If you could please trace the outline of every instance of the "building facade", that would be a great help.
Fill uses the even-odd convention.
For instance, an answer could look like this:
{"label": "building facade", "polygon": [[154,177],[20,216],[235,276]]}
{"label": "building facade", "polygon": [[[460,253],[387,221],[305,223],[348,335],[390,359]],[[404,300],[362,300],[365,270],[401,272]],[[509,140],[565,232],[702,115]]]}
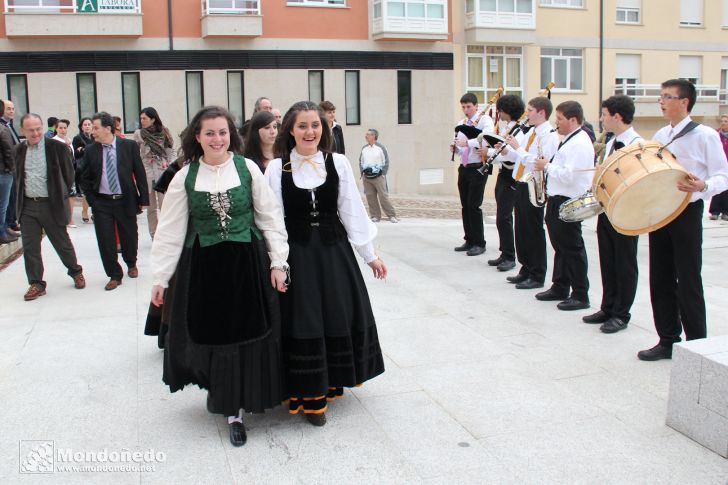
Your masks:
{"label": "building facade", "polygon": [[343,128],[349,159],[355,165],[367,128],[377,128],[393,162],[387,179],[392,193],[448,196],[457,193],[455,168],[448,151],[453,126],[461,117],[458,100],[465,91],[473,92],[486,103],[498,87],[529,100],[550,81],[554,81],[553,102],[575,99],[584,105],[587,120],[597,126],[601,100],[617,92],[634,96],[637,106],[636,128],[649,138],[663,123],[657,102],[660,81],[676,76],[695,80],[700,93],[693,117],[712,126],[728,106],[728,0],[344,0],[3,0],[4,18],[0,25],[0,97],[13,99],[18,117],[28,110],[47,116],[67,118],[75,125],[80,118],[101,109],[121,117],[126,134],[137,129],[139,109],[153,105],[166,125],[178,134],[198,108],[212,103],[228,107],[239,125],[252,115],[254,99],[265,95],[283,112],[298,99],[331,100],[337,107],[337,119]]}

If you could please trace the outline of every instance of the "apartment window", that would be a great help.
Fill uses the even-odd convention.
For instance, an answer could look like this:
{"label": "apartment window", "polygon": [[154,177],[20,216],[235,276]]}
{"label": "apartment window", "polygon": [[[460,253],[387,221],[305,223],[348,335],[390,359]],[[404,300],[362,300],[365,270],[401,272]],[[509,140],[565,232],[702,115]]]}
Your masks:
{"label": "apartment window", "polygon": [[555,90],[570,91],[581,91],[583,88],[583,53],[582,49],[565,48],[541,48],[541,85],[544,86],[552,81],[556,84]]}
{"label": "apartment window", "polygon": [[640,79],[641,59],[641,55],[623,54],[617,54],[616,59],[616,64],[615,93],[624,94],[632,96],[636,96],[636,88],[634,85],[639,84]]}
{"label": "apartment window", "polygon": [[490,98],[502,86],[508,94],[522,95],[523,52],[521,47],[509,46],[493,46],[471,45],[467,47],[467,91],[476,95],[481,103]]}
{"label": "apartment window", "polygon": [[297,6],[301,5],[310,6],[321,6],[325,7],[330,6],[346,6],[346,0],[288,0],[286,4]]}
{"label": "apartment window", "polygon": [[77,89],[78,111],[79,119],[85,117],[90,117],[97,112],[96,78],[95,73],[77,73]]}
{"label": "apartment window", "polygon": [[679,77],[690,81],[694,84],[700,84],[702,69],[702,56],[679,56]]}
{"label": "apartment window", "polygon": [[186,88],[187,110],[187,119],[188,123],[204,105],[204,98],[203,73],[200,71],[189,71],[185,73],[186,75]]}
{"label": "apartment window", "polygon": [[703,18],[704,0],[680,0],[680,26],[703,26]]}
{"label": "apartment window", "polygon": [[345,71],[345,90],[346,112],[346,125],[360,125],[360,100],[359,77],[359,71]]}
{"label": "apartment window", "polygon": [[728,57],[723,57],[721,61],[721,69],[720,92],[719,94],[720,98],[721,104],[728,104]]}
{"label": "apartment window", "polygon": [[25,114],[29,112],[29,104],[27,80],[27,75],[23,74],[9,74],[6,76],[7,80],[7,89],[8,97],[13,103],[15,107],[15,111],[13,123],[19,133],[20,120]]}
{"label": "apartment window", "polygon": [[320,70],[312,70],[308,72],[308,84],[309,100],[317,104],[324,100],[324,71]]}
{"label": "apartment window", "polygon": [[567,8],[580,8],[584,6],[584,0],[541,0],[540,4],[543,6],[564,7]]}
{"label": "apartment window", "polygon": [[479,0],[480,11],[496,12],[501,13],[510,13],[529,14],[533,13],[533,0]]}
{"label": "apartment window", "polygon": [[139,116],[141,111],[140,88],[140,76],[138,72],[129,72],[125,73],[121,73],[122,89],[123,121],[124,133],[132,133],[139,128]]}
{"label": "apartment window", "polygon": [[722,25],[723,27],[728,28],[728,0],[723,0],[723,16]]}
{"label": "apartment window", "polygon": [[641,21],[641,0],[617,0],[616,21],[618,23],[639,24]]}
{"label": "apartment window", "polygon": [[238,128],[242,127],[245,120],[244,97],[244,76],[243,71],[227,71],[227,90],[228,110],[231,114],[234,120],[235,124]]}
{"label": "apartment window", "polygon": [[232,14],[255,15],[260,15],[260,0],[207,0],[205,9],[202,13],[216,14]]}
{"label": "apartment window", "polygon": [[442,0],[411,0],[405,1],[383,0],[374,0],[374,18],[379,18],[383,15],[382,8],[382,3],[386,8],[383,16],[390,17],[414,18],[419,19],[425,18],[432,19],[444,19],[446,3]]}
{"label": "apartment window", "polygon": [[411,71],[397,71],[397,78],[398,114],[398,124],[412,124],[412,102],[411,79]]}

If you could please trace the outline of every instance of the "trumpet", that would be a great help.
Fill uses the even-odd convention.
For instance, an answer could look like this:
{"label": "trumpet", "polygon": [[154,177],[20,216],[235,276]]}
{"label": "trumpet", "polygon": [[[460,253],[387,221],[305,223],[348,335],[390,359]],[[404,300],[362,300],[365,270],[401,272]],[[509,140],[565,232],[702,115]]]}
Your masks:
{"label": "trumpet", "polygon": [[[491,172],[493,162],[502,152],[506,147],[506,143],[503,143],[501,147],[494,152],[488,159],[483,161],[483,166],[478,168],[477,170],[481,175],[485,176],[486,174]],[[506,135],[506,139],[510,136],[515,136],[518,132],[523,130],[528,124],[527,114],[525,111],[523,114],[510,129]],[[481,139],[481,147],[482,145],[482,137]]]}

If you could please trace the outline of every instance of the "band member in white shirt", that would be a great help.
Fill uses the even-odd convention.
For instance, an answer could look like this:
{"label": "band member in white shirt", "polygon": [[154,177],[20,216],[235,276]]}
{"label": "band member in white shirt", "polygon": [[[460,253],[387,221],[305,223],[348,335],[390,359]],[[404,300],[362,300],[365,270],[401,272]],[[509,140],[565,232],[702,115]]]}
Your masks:
{"label": "band member in white shirt", "polygon": [[561,301],[556,307],[561,310],[577,310],[589,307],[588,289],[589,285],[587,273],[588,265],[587,256],[581,232],[581,222],[564,222],[559,217],[559,209],[566,200],[582,195],[590,188],[593,173],[587,170],[593,168],[594,154],[593,144],[589,136],[581,128],[583,121],[583,109],[577,101],[564,101],[556,107],[556,127],[559,134],[563,137],[551,162],[544,158],[538,158],[534,163],[534,169],[545,171],[548,200],[545,219],[551,243],[555,252],[551,288],[536,295],[537,299],[544,301]]}
{"label": "band member in white shirt", "polygon": [[544,218],[544,206],[536,207],[530,202],[528,186],[523,179],[534,170],[534,163],[537,158],[551,159],[557,151],[559,139],[548,121],[553,109],[551,101],[546,97],[537,97],[530,100],[527,107],[529,130],[508,139],[510,147],[504,151],[505,156],[513,156],[516,163],[513,172],[516,188],[514,208],[515,216],[515,244],[518,260],[521,265],[518,275],[507,277],[507,281],[515,284],[516,289],[534,289],[543,287],[547,268],[546,245],[546,238],[543,226]]}
{"label": "band member in white shirt", "polygon": [[[598,215],[597,230],[602,286],[603,291],[600,311],[582,318],[585,323],[602,324],[600,330],[605,333],[614,333],[626,328],[631,316],[630,309],[634,301],[637,287],[638,277],[637,250],[638,236],[629,236],[618,233],[609,221],[605,213]],[[601,111],[601,122],[605,131],[613,135],[605,146],[605,160],[617,150],[642,140],[642,138],[631,125],[635,110],[634,101],[627,95],[615,95],[602,102]]]}
{"label": "band member in white shirt", "polygon": [[[458,133],[457,142],[450,148],[456,151],[460,158],[460,165],[458,169],[458,188],[461,202],[464,233],[464,244],[455,248],[454,251],[466,251],[468,256],[476,256],[485,253],[485,244],[482,212],[481,208],[487,177],[482,175],[476,170],[482,166],[481,156],[476,150],[469,147],[465,135]],[[466,93],[461,97],[460,102],[465,118],[459,123],[475,127],[485,132],[493,132],[494,124],[488,113],[478,112],[478,102],[476,96],[471,93]]]}
{"label": "band member in white shirt", "polygon": [[687,340],[699,339],[707,337],[706,312],[701,274],[702,260],[702,220],[705,200],[728,189],[728,170],[718,133],[713,129],[703,125],[695,125],[689,115],[696,101],[696,88],[688,80],[674,79],[662,83],[659,101],[662,114],[670,123],[655,134],[654,139],[666,145],[690,175],[678,183],[677,188],[681,191],[691,193],[691,201],[683,212],[669,224],[649,234],[650,262],[650,292],[655,326],[660,339],[658,345],[637,353],[639,359],[648,361],[671,358],[673,344],[680,341],[683,329]]}

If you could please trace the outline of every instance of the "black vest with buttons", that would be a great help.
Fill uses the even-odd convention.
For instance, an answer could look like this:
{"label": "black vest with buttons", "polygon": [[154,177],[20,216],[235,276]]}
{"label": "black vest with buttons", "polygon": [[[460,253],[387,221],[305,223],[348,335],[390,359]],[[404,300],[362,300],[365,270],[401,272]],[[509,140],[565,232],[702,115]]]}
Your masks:
{"label": "black vest with buttons", "polygon": [[[292,172],[288,170],[283,170],[281,181],[283,203],[285,214],[285,223],[290,241],[305,242],[310,239],[312,231],[317,230],[323,243],[328,244],[347,239],[347,233],[339,218],[338,211],[339,176],[334,164],[332,154],[325,154],[326,179],[323,184],[313,189],[303,189],[296,186],[293,180]],[[286,156],[281,160],[285,168],[290,157]]]}

